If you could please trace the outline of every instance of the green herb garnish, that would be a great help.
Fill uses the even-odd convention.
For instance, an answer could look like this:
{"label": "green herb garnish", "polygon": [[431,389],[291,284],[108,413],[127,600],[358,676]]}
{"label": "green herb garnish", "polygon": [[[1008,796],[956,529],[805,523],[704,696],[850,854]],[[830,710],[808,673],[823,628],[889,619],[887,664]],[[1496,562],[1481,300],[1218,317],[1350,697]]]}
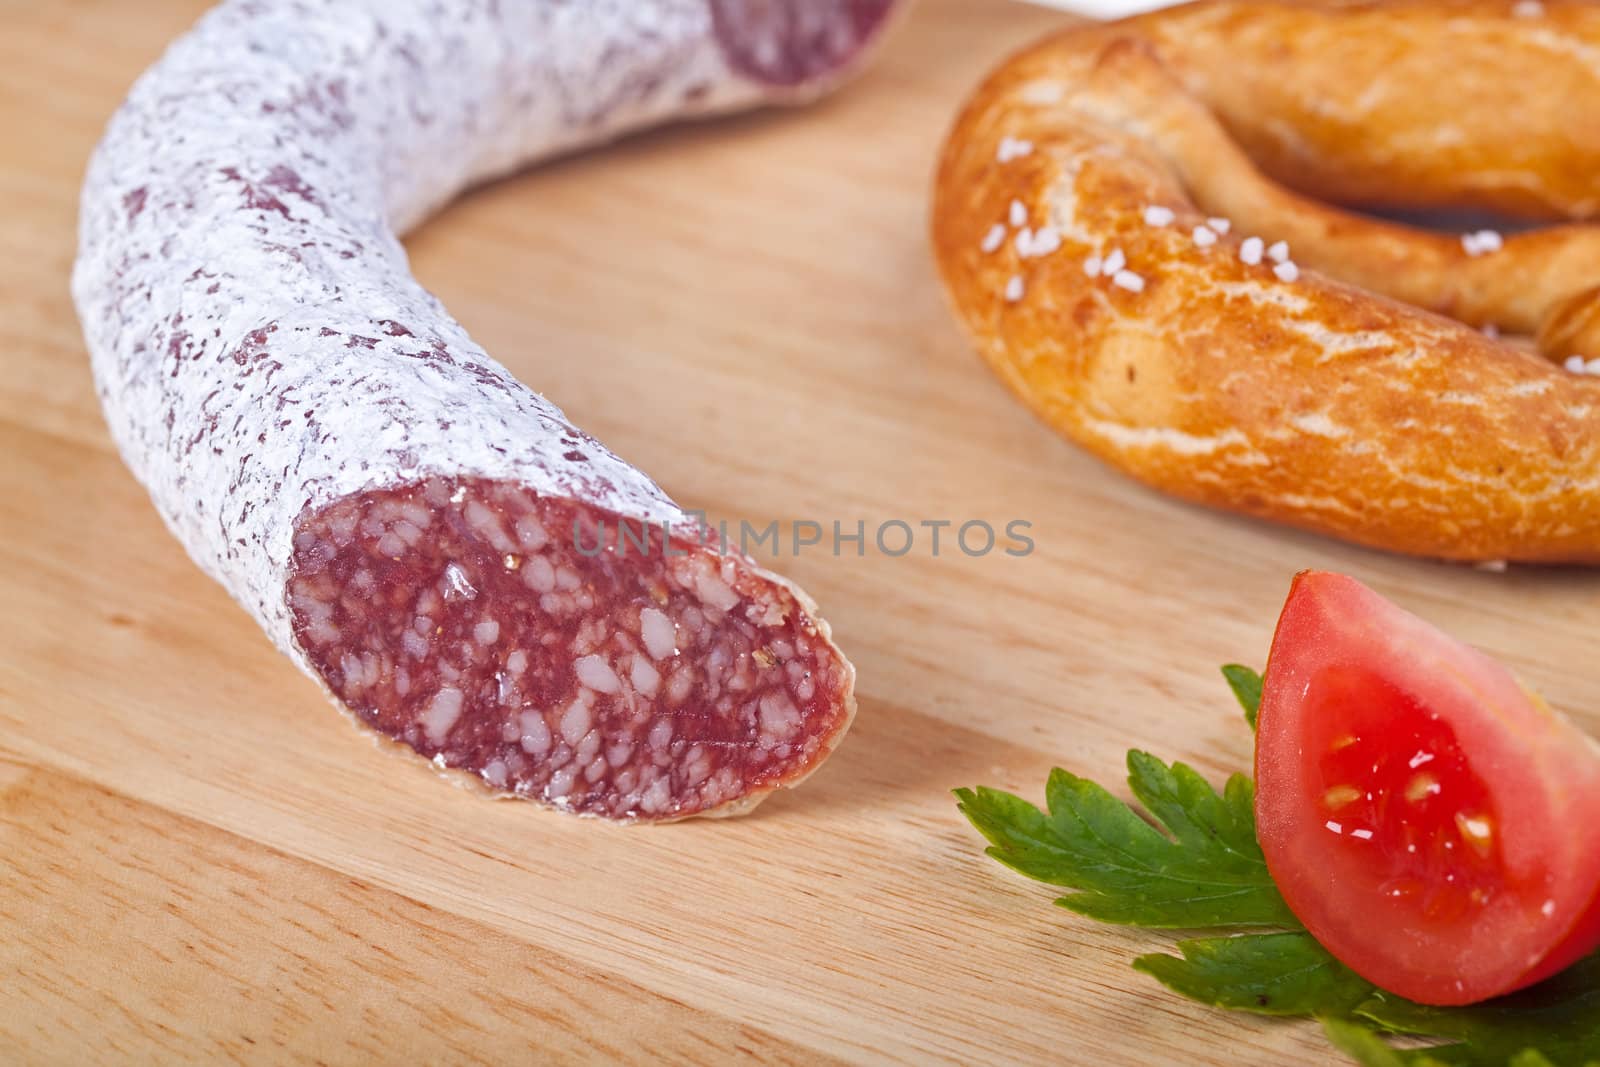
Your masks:
{"label": "green herb garnish", "polygon": [[1253,812],[1254,790],[1250,779],[1236,774],[1221,796],[1196,772],[1181,763],[1169,766],[1140,751],[1128,755],[1129,787],[1166,833],[1098,785],[1057,768],[1046,784],[1047,814],[1013,795],[986,788],[956,791],[963,812],[992,844],[988,854],[1032,879],[1078,890],[1056,901],[1064,908],[1103,922],[1153,927],[1266,926],[1295,923],[1272,880],[1255,837]]}
{"label": "green herb garnish", "polygon": [[1256,728],[1263,683],[1261,675],[1250,667],[1236,664],[1228,664],[1221,668],[1222,674],[1242,707],[1246,720],[1253,732]]}
{"label": "green herb garnish", "polygon": [[[1142,812],[1095,783],[1056,768],[1047,779],[1045,810],[1004,791],[956,789],[960,810],[990,843],[987,854],[1032,879],[1073,890],[1056,903],[1100,922],[1156,928],[1211,928],[1223,935],[1177,942],[1178,954],[1141,955],[1132,965],[1184,996],[1216,1007],[1270,1015],[1318,1018],[1332,1043],[1366,1067],[1600,1067],[1600,953],[1530,990],[1465,1008],[1428,1008],[1377,989],[1331,956],[1292,916],[1268,873],[1255,832],[1253,780],[1235,774],[1220,793],[1190,767],[1134,751],[1128,754],[1129,787]],[[1253,730],[1261,696],[1261,677],[1249,668],[1229,664],[1222,671]]]}

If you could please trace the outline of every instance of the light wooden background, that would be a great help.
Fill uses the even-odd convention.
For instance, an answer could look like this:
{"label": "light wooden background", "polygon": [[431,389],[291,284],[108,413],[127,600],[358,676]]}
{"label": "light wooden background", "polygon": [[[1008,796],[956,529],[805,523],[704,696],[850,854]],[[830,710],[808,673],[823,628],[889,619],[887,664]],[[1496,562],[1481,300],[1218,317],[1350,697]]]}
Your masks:
{"label": "light wooden background", "polygon": [[491,351],[688,505],[752,519],[1030,519],[1039,548],[1028,558],[806,556],[779,564],[816,594],[860,671],[860,719],[839,753],[809,784],[742,821],[621,829],[476,797],[368,744],[183,555],[115,454],[101,423],[68,290],[78,184],[89,149],[130,80],[204,9],[204,0],[0,0],[0,955],[0,1061],[316,1062],[562,1059],[1316,1064],[1328,1054],[1311,1027],[1222,1017],[1179,1001],[1126,967],[1162,939],[1094,927],[1050,905],[1052,894],[985,859],[947,790],[983,782],[1037,797],[1052,763],[1115,780],[1130,745],[1191,761],[1215,777],[1248,764],[1249,740],[1215,668],[1228,659],[1260,664],[1291,573],[1307,565],[1348,570],[1506,660],[1596,731],[1597,579],[1575,570],[1495,575],[1385,557],[1176,505],[1119,479],[1036,425],[970,355],[942,305],[923,235],[930,163],[953,108],[985,67],[1065,16],[991,0],[926,0],[863,82],[821,106],[657,134],[501,184],[460,202],[412,241],[416,270]]}

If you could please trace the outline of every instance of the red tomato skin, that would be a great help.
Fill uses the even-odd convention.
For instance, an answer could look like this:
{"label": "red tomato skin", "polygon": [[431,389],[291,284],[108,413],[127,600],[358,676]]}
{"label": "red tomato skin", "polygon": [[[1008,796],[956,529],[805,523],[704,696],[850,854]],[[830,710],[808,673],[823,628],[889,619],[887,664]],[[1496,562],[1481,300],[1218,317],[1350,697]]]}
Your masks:
{"label": "red tomato skin", "polygon": [[[1337,958],[1380,987],[1419,1002],[1444,1006],[1471,1003],[1513,991],[1556,973],[1600,946],[1600,747],[1529,694],[1504,667],[1343,575],[1308,571],[1296,576],[1278,625],[1264,678],[1256,752],[1258,835],[1271,872],[1294,914]],[[1333,671],[1369,673],[1448,725],[1477,778],[1487,786],[1497,818],[1496,860],[1504,866],[1506,886],[1466,919],[1430,929],[1426,919],[1380,893],[1384,864],[1327,835],[1326,811],[1310,801],[1322,783],[1304,742],[1329,726],[1307,721],[1315,713],[1318,681]]]}
{"label": "red tomato skin", "polygon": [[1509,992],[1529,986],[1553,976],[1582,959],[1600,947],[1600,890],[1591,899],[1586,915],[1582,917],[1563,941],[1556,946],[1542,963],[1531,971]]}

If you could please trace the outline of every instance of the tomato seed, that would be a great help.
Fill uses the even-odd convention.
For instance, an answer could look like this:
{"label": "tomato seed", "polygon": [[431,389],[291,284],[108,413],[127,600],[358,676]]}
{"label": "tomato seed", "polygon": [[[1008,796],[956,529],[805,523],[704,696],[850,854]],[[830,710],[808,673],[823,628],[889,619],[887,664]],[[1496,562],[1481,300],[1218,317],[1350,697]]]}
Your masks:
{"label": "tomato seed", "polygon": [[1455,821],[1462,838],[1478,855],[1488,857],[1493,843],[1493,824],[1489,817],[1481,815],[1469,815],[1462,813],[1456,813]]}
{"label": "tomato seed", "polygon": [[1363,792],[1354,786],[1346,784],[1330,787],[1325,793],[1323,799],[1325,806],[1331,810],[1338,810],[1361,798]]}
{"label": "tomato seed", "polygon": [[1418,803],[1431,796],[1441,793],[1441,786],[1437,779],[1426,773],[1414,775],[1407,785],[1405,792],[1406,799],[1414,803]]}

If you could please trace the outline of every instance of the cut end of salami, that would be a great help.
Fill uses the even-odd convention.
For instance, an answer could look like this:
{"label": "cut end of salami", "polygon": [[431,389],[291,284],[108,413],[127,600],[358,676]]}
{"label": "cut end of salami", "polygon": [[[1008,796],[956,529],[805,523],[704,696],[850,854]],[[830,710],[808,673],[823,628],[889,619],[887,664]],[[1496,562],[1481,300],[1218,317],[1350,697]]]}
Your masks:
{"label": "cut end of salami", "polygon": [[494,789],[584,814],[654,821],[746,807],[777,787],[795,784],[824,759],[846,730],[853,710],[852,671],[797,591],[738,557],[720,554],[688,538],[572,500],[543,497],[519,485],[477,479],[434,478],[418,484],[357,494],[306,514],[297,527],[288,597],[295,637],[326,687],[364,722],[443,766],[470,772]]}
{"label": "cut end of salami", "polygon": [[776,86],[799,86],[827,78],[848,68],[879,35],[896,5],[895,0],[709,0],[715,31],[730,67],[752,80]]}

